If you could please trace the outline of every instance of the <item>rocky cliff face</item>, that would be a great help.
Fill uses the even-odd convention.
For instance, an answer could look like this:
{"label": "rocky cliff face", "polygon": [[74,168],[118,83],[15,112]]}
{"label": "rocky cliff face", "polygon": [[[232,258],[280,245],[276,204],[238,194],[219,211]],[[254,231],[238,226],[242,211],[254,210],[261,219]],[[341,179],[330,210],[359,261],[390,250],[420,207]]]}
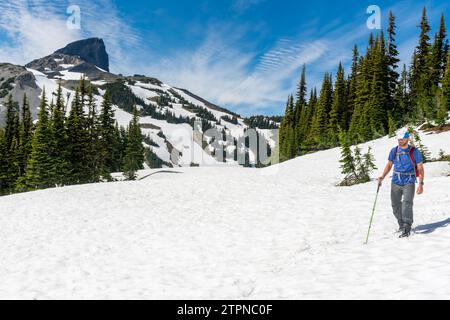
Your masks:
{"label": "rocky cliff face", "polygon": [[5,114],[6,110],[4,106],[4,102],[8,95],[12,96],[13,101],[21,103],[24,94],[26,94],[32,107],[31,109],[33,117],[37,117],[37,107],[39,104],[39,97],[41,93],[41,88],[37,87],[35,76],[24,67],[7,63],[0,63],[0,128],[4,125]]}
{"label": "rocky cliff face", "polygon": [[109,60],[108,55],[106,51],[104,41],[98,38],[92,38],[88,39],[77,41],[67,45],[66,47],[58,50],[54,53],[58,53],[71,56],[77,56],[86,62],[94,65],[108,72],[109,72]]}

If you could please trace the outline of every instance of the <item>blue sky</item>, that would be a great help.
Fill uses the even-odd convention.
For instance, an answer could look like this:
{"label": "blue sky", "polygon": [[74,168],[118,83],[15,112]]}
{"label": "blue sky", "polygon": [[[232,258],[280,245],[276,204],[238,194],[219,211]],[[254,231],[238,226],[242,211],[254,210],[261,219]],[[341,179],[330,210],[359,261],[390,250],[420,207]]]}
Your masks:
{"label": "blue sky", "polygon": [[[369,33],[377,31],[367,29],[366,21],[370,15],[365,12],[368,6],[374,4],[380,6],[382,18],[382,28],[386,28],[388,10],[392,10],[398,19],[397,39],[402,61],[409,64],[412,51],[417,42],[418,28],[422,7],[426,5],[433,34],[438,25],[440,14],[449,12],[447,1],[333,1],[213,0],[190,1],[186,0],[103,0],[95,1],[85,0],[57,1],[31,0],[3,0],[0,4],[0,60],[21,64],[46,55],[74,40],[95,36],[104,38],[111,60],[111,72],[129,74],[138,73],[156,77],[172,85],[186,88],[213,102],[244,115],[257,114],[282,114],[287,94],[294,93],[301,66],[306,63],[308,87],[319,86],[325,70],[334,73],[340,60],[348,70],[353,44],[357,43],[363,52]],[[79,5],[81,12],[81,30],[69,30],[65,22],[69,16],[66,12],[69,5]]]}

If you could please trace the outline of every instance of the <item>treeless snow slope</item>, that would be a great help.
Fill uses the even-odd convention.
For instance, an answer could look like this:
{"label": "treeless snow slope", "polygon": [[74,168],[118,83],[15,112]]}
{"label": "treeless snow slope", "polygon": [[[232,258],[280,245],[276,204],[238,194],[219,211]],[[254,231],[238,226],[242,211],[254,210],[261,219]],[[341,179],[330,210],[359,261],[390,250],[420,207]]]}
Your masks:
{"label": "treeless snow slope", "polygon": [[[48,299],[53,298],[187,299],[348,298],[405,299],[420,298],[450,298],[450,177],[444,176],[449,170],[447,163],[426,164],[427,177],[424,195],[416,198],[415,211],[416,234],[408,239],[397,239],[396,224],[390,209],[389,182],[381,190],[369,245],[363,244],[376,191],[376,182],[346,188],[333,186],[339,179],[339,149],[334,149],[298,158],[280,165],[260,170],[228,167],[176,168],[181,174],[159,173],[141,181],[108,183],[67,187],[14,195],[0,198],[0,298]],[[437,135],[423,136],[424,143],[435,153],[441,148],[450,154],[450,132]],[[367,144],[373,146],[380,171],[395,140],[384,138]]]}

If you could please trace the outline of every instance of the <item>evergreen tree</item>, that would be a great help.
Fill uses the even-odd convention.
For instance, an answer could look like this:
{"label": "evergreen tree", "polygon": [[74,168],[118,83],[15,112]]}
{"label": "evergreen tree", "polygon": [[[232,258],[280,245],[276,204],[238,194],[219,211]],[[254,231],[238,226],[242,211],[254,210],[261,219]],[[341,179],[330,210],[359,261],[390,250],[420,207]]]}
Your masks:
{"label": "evergreen tree", "polygon": [[436,90],[435,97],[437,108],[436,119],[436,124],[441,127],[445,125],[447,122],[448,116],[448,112],[444,97],[443,96],[442,90],[439,88]]}
{"label": "evergreen tree", "polygon": [[70,183],[73,184],[86,183],[90,182],[90,178],[89,168],[90,164],[88,161],[89,157],[89,140],[88,133],[86,129],[86,119],[82,102],[79,89],[76,88],[69,116],[67,119],[68,161],[71,170],[70,175]]}
{"label": "evergreen tree", "polygon": [[351,185],[351,180],[350,182],[351,177],[357,177],[355,160],[352,153],[349,140],[345,133],[341,131],[339,137],[340,137],[341,153],[341,158],[339,162],[341,163],[342,174],[345,175],[345,180],[339,185]]}
{"label": "evergreen tree", "polygon": [[375,166],[375,161],[374,157],[372,153],[372,149],[373,148],[369,147],[367,153],[364,154],[363,159],[363,164],[365,176],[363,176],[362,182],[369,182],[370,180],[370,174],[372,171],[377,169],[376,164]]}
{"label": "evergreen tree", "polygon": [[306,84],[306,69],[305,65],[303,65],[301,73],[301,75],[297,90],[297,97],[296,95],[297,101],[296,100],[295,110],[296,120],[298,120],[300,116],[301,111],[302,111],[306,103],[306,89],[307,91]]}
{"label": "evergreen tree", "polygon": [[448,112],[449,110],[450,112],[450,53],[448,56],[447,54],[447,59],[449,62],[447,62],[447,67],[445,71],[444,76],[442,80],[442,87],[443,103],[446,107]]}
{"label": "evergreen tree", "polygon": [[361,153],[361,149],[359,146],[355,146],[353,154],[354,163],[355,163],[356,180],[362,179],[366,174],[366,171],[364,166],[363,159]]}
{"label": "evergreen tree", "polygon": [[295,124],[295,111],[294,100],[292,95],[290,95],[287,102],[286,106],[285,115],[282,120],[280,127],[280,160],[283,161],[288,160],[294,157],[296,152],[296,145],[294,128]]}
{"label": "evergreen tree", "polygon": [[35,132],[32,139],[32,150],[28,162],[25,184],[18,187],[21,190],[27,189],[31,190],[47,188],[52,186],[51,178],[54,167],[53,166],[53,160],[49,151],[50,149],[49,143],[50,145],[51,136],[49,126],[50,128],[47,102],[45,94],[45,89],[43,91],[39,108],[38,120]]}
{"label": "evergreen tree", "polygon": [[100,113],[99,118],[99,128],[100,138],[99,140],[102,157],[100,162],[101,172],[104,178],[110,179],[110,173],[118,170],[117,160],[119,144],[117,133],[115,127],[115,123],[114,112],[108,91],[106,91],[104,95]]}
{"label": "evergreen tree", "polygon": [[392,138],[393,136],[394,138],[397,129],[397,125],[391,113],[389,113],[388,118],[388,136]]}
{"label": "evergreen tree", "polygon": [[336,77],[335,88],[332,104],[331,110],[329,114],[328,131],[328,142],[330,146],[337,146],[339,141],[339,128],[345,129],[347,125],[345,116],[347,112],[346,110],[347,104],[347,98],[346,85],[343,67],[340,62],[338,69]]}
{"label": "evergreen tree", "polygon": [[93,95],[92,87],[89,85],[87,96],[87,104],[88,110],[87,123],[88,145],[88,161],[91,165],[90,166],[90,178],[92,182],[96,182],[100,181],[100,177],[102,172],[102,163],[101,159],[103,154],[100,147],[100,136],[99,123],[97,114],[95,101]]}
{"label": "evergreen tree", "polygon": [[328,117],[331,109],[332,101],[332,83],[330,74],[326,73],[324,77],[320,94],[318,102],[316,108],[312,124],[311,130],[310,137],[315,143],[319,149],[323,148],[327,146],[327,139],[326,135],[329,119]]}
{"label": "evergreen tree", "polygon": [[417,105],[419,102],[418,100],[421,95],[428,95],[426,91],[430,86],[430,73],[428,69],[429,64],[430,46],[430,38],[428,34],[430,32],[430,28],[427,17],[426,12],[426,8],[424,7],[422,12],[422,16],[420,25],[420,29],[419,42],[414,53],[413,58],[413,64],[411,70],[411,83],[410,87],[411,91],[411,96],[413,104]]}
{"label": "evergreen tree", "polygon": [[65,104],[61,86],[59,84],[56,94],[56,103],[52,109],[51,120],[51,125],[53,137],[53,145],[52,156],[55,166],[54,170],[55,174],[55,184],[62,185],[66,184],[68,176],[70,172],[67,146],[68,140],[65,119]]}
{"label": "evergreen tree", "polygon": [[7,100],[6,103],[6,110],[7,108],[6,117],[6,122],[4,138],[5,140],[7,149],[11,148],[12,143],[13,139],[17,139],[19,132],[18,121],[19,123],[18,115],[18,111],[14,102],[11,95],[9,95]]}
{"label": "evergreen tree", "polygon": [[413,141],[412,141],[414,146],[420,151],[423,157],[424,163],[430,161],[430,153],[427,147],[423,144],[419,134],[415,129],[410,126],[408,129],[409,132],[412,133]]}
{"label": "evergreen tree", "polygon": [[372,133],[372,137],[367,137],[370,138],[383,136],[386,131],[387,125],[387,112],[386,108],[389,104],[389,84],[388,79],[389,77],[385,52],[384,37],[382,33],[379,38],[378,35],[375,42],[375,47],[373,51],[372,62],[372,77],[369,108],[365,109],[370,117],[370,126]]}
{"label": "evergreen tree", "polygon": [[388,81],[389,95],[391,104],[388,108],[394,113],[392,114],[397,114],[398,105],[399,101],[393,97],[396,95],[399,79],[399,75],[397,71],[399,59],[398,58],[399,53],[395,41],[396,31],[395,33],[396,26],[395,21],[395,17],[391,11],[389,11],[389,25],[387,30],[388,34],[388,40],[386,56],[387,60],[388,72]]}
{"label": "evergreen tree", "polygon": [[315,88],[311,90],[309,102],[307,106],[306,114],[305,118],[306,118],[303,131],[303,135],[305,138],[309,137],[314,116],[318,101],[317,93],[317,89]]}
{"label": "evergreen tree", "polygon": [[127,134],[126,130],[122,125],[119,129],[119,127],[116,121],[115,128],[115,133],[116,141],[119,141],[118,148],[118,157],[116,158],[115,167],[117,169],[113,170],[118,172],[123,171],[125,152],[126,154],[127,142]]}
{"label": "evergreen tree", "polygon": [[139,116],[138,111],[136,107],[134,107],[133,118],[130,123],[128,128],[127,137],[127,147],[125,156],[124,161],[124,173],[128,180],[136,180],[136,173],[138,169],[143,169],[144,155],[144,148],[142,144],[142,135],[140,126],[139,121]]}
{"label": "evergreen tree", "polygon": [[394,121],[403,125],[404,125],[413,114],[413,110],[410,102],[408,88],[408,73],[405,64],[403,67],[401,74],[401,78],[397,87],[396,93],[394,98],[396,101],[397,109],[392,111],[391,115]]}
{"label": "evergreen tree", "polygon": [[302,69],[300,80],[298,87],[297,94],[297,100],[295,106],[295,112],[294,110],[295,115],[294,119],[295,135],[295,144],[296,154],[300,154],[300,148],[304,138],[304,131],[303,129],[305,124],[306,98],[306,89],[307,91],[306,84],[306,69],[305,64]]}
{"label": "evergreen tree", "polygon": [[1,173],[0,174],[0,186],[3,194],[12,192],[16,179],[19,177],[20,169],[19,148],[20,136],[19,113],[13,100],[11,95],[9,95],[6,102],[6,124],[1,148],[2,150],[2,160],[0,166]]}
{"label": "evergreen tree", "polygon": [[7,154],[5,136],[4,130],[0,127],[0,195],[6,194],[8,189],[7,174],[8,167]]}
{"label": "evergreen tree", "polygon": [[22,113],[20,127],[20,139],[19,137],[20,145],[19,157],[20,159],[19,171],[19,176],[24,176],[26,172],[26,169],[28,158],[31,152],[31,146],[33,125],[31,113],[29,103],[25,93],[23,97],[22,109]]}
{"label": "evergreen tree", "polygon": [[372,70],[372,61],[371,63],[373,47],[373,37],[371,36],[365,57],[360,57],[358,64],[358,69],[356,81],[356,90],[354,102],[354,108],[349,128],[349,138],[352,143],[356,143],[369,140],[372,136],[369,112],[371,108],[370,100],[371,98],[371,83],[373,79]]}
{"label": "evergreen tree", "polygon": [[438,87],[444,73],[445,69],[444,69],[446,57],[446,42],[445,44],[446,36],[446,30],[444,16],[442,13],[440,21],[439,31],[435,34],[434,43],[432,47],[430,60],[429,67],[431,85],[436,88]]}

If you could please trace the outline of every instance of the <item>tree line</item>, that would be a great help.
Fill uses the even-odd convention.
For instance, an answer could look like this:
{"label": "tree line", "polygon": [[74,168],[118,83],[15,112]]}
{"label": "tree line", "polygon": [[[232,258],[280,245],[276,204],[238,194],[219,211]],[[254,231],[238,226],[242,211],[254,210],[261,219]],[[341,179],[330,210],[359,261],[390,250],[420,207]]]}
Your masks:
{"label": "tree line", "polygon": [[21,109],[9,96],[6,103],[7,112],[5,128],[0,131],[0,194],[6,194],[60,186],[112,180],[111,172],[124,172],[128,179],[136,179],[136,171],[143,168],[144,154],[138,109],[134,106],[132,119],[127,128],[119,127],[114,117],[114,110],[107,90],[104,95],[100,110],[97,109],[92,87],[82,77],[75,91],[68,116],[66,113],[66,104],[61,86],[59,86],[50,104],[47,100],[44,87],[40,103],[37,123],[33,122],[27,97],[24,95]]}
{"label": "tree line", "polygon": [[413,54],[410,67],[404,66],[399,70],[399,54],[396,43],[396,26],[394,13],[389,12],[389,22],[386,36],[383,31],[375,35],[370,35],[365,54],[361,56],[356,45],[354,47],[350,74],[346,76],[341,62],[333,81],[333,76],[329,73],[325,73],[319,95],[315,87],[311,91],[307,100],[306,69],[303,65],[296,95],[289,95],[283,119],[280,126],[280,159],[284,161],[309,152],[338,146],[340,134],[348,135],[349,144],[356,144],[394,133],[396,129],[407,124],[427,123],[431,125],[443,126],[447,120],[450,107],[450,62],[449,47],[443,13],[441,16],[439,28],[431,42],[429,25],[425,7],[421,19],[419,40]]}

